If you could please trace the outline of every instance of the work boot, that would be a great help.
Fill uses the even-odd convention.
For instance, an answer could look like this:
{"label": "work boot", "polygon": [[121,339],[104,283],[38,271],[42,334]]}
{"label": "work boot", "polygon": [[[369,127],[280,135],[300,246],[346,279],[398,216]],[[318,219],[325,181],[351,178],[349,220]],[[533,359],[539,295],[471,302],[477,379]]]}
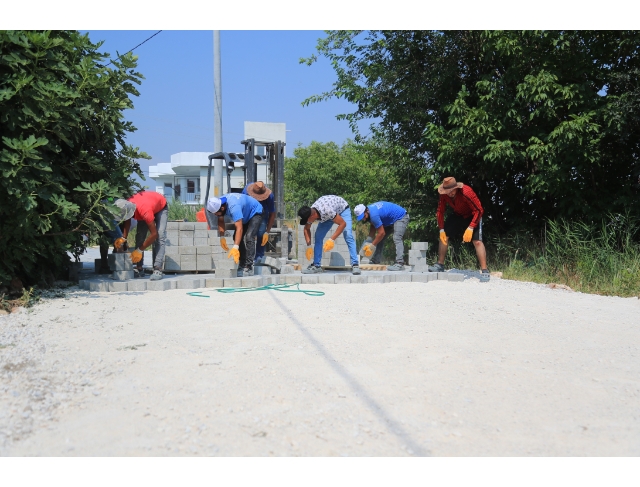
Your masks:
{"label": "work boot", "polygon": [[428,269],[429,272],[445,272],[445,269],[443,264],[437,263],[432,266],[429,266]]}
{"label": "work boot", "polygon": [[361,273],[361,271],[359,265],[358,266],[357,264],[352,266],[352,274],[355,275],[360,275]]}
{"label": "work boot", "polygon": [[244,269],[242,268],[238,268],[237,271],[237,277],[243,277],[244,275]]}
{"label": "work boot", "polygon": [[243,277],[249,277],[254,275],[254,271],[253,267],[249,268],[244,268],[243,271]]}
{"label": "work boot", "polygon": [[324,271],[323,270],[321,266],[317,266],[312,263],[305,269],[301,271],[304,274],[314,274],[321,273]]}
{"label": "work boot", "polygon": [[387,270],[390,271],[404,271],[405,269],[404,265],[401,263],[395,263],[395,264],[388,266],[387,265]]}
{"label": "work boot", "polygon": [[487,269],[482,269],[481,271],[480,278],[480,282],[489,282],[490,280],[490,271]]}
{"label": "work boot", "polygon": [[158,269],[154,269],[154,270],[151,276],[150,275],[150,280],[154,281],[159,280],[161,280],[163,277],[163,273]]}

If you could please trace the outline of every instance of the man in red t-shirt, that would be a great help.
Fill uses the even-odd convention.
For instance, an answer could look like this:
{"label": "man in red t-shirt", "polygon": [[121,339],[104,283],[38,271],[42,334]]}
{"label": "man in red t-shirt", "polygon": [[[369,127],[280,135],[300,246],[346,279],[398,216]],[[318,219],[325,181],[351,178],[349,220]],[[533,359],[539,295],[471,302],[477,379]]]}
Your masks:
{"label": "man in red t-shirt", "polygon": [[[483,208],[475,192],[467,185],[458,182],[452,177],[446,177],[438,188],[440,195],[437,213],[437,219],[440,230],[438,261],[435,265],[429,267],[430,272],[444,272],[444,263],[450,237],[462,237],[463,242],[473,242],[483,276],[489,277],[486,261],[486,251],[482,239],[482,222]],[[447,204],[452,207],[454,213],[445,220],[444,215]]]}
{"label": "man in red t-shirt", "polygon": [[[168,214],[167,201],[162,194],[152,191],[141,191],[127,200],[136,206],[133,218],[137,221],[136,248],[131,255],[132,262],[137,264],[137,274],[142,276],[143,252],[149,245],[153,244],[153,266],[154,270],[150,280],[158,280],[163,278],[162,270],[165,251],[166,233]],[[131,218],[124,222],[123,237],[127,238],[131,225]]]}

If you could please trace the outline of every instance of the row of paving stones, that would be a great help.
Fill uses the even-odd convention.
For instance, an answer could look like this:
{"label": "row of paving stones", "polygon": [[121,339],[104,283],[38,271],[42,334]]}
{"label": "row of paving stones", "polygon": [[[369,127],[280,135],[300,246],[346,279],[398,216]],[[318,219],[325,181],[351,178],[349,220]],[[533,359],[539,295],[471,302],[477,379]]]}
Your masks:
{"label": "row of paving stones", "polygon": [[188,289],[234,287],[258,287],[270,284],[360,284],[402,282],[428,282],[437,280],[458,281],[464,281],[464,274],[444,272],[438,273],[427,273],[383,272],[367,272],[361,275],[353,275],[349,273],[324,273],[315,275],[293,274],[256,276],[238,278],[216,278],[215,274],[195,275],[184,275],[172,277],[165,276],[163,280],[153,281],[146,279],[138,279],[126,281],[115,281],[103,278],[86,279],[79,282],[80,287],[86,290],[96,292],[125,292],[162,291],[174,289]]}

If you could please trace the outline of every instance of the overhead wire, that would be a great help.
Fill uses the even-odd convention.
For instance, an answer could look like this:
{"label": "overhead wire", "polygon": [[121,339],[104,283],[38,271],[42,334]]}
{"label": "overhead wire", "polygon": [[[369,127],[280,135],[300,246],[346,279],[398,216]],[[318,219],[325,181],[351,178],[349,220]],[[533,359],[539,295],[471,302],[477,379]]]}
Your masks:
{"label": "overhead wire", "polygon": [[[162,30],[160,30],[155,33],[133,48],[124,54],[117,56],[118,59],[120,59],[127,54],[131,53],[132,52],[139,47],[144,44],[152,38],[162,32]],[[106,67],[112,64],[113,64],[114,60],[112,60],[107,64],[103,67]]]}

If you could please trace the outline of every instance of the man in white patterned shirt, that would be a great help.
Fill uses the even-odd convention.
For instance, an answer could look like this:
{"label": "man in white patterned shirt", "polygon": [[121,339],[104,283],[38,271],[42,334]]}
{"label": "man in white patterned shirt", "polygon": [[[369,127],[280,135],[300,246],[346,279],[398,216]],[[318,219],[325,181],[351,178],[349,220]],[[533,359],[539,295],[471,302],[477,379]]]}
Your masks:
{"label": "man in white patterned shirt", "polygon": [[[334,195],[325,195],[316,200],[310,207],[304,206],[299,210],[300,224],[304,226],[304,234],[307,247],[306,256],[309,261],[313,258],[312,263],[302,273],[311,274],[324,272],[320,265],[323,251],[327,252],[333,249],[335,241],[342,232],[348,246],[353,274],[357,275],[361,273],[358,262],[355,239],[353,235],[351,213],[348,203],[341,197]],[[320,222],[315,233],[315,246],[311,248],[311,237],[310,228],[312,223],[317,220]],[[339,226],[329,240],[323,245],[323,239],[334,223]]]}

